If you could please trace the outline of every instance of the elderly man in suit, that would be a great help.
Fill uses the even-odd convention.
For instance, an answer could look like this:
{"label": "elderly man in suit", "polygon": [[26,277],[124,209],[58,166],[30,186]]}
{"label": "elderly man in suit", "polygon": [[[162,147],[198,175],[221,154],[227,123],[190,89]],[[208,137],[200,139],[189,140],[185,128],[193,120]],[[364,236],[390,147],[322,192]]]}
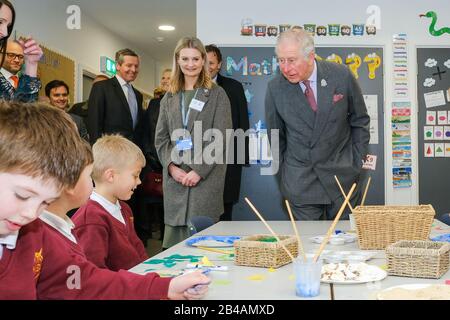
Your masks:
{"label": "elderly man in suit", "polygon": [[[278,174],[282,195],[289,200],[294,213],[299,220],[333,219],[342,204],[343,198],[334,178],[336,174],[347,193],[354,182],[359,183],[363,160],[366,154],[370,137],[369,128],[369,118],[360,87],[346,66],[328,62],[315,60],[314,43],[313,38],[303,30],[288,30],[280,35],[277,41],[276,50],[281,72],[269,82],[266,94],[265,105],[267,125],[269,130],[278,129],[279,139],[272,139],[272,150],[275,143],[279,142],[279,154],[274,155],[275,161],[279,161],[279,170]],[[361,193],[358,187],[350,200],[355,205]]]}
{"label": "elderly man in suit", "polygon": [[[219,72],[222,64],[222,55],[218,47],[214,45],[208,45],[205,47],[208,56],[209,72],[212,80],[224,89],[230,101],[233,128],[234,130],[241,129],[245,132],[249,129],[249,122],[247,102],[242,84],[238,81],[234,79],[222,76]],[[234,151],[234,156],[233,163],[227,165],[227,167],[224,190],[224,212],[219,220],[226,221],[231,221],[233,205],[239,201],[242,167],[246,163],[248,163],[248,149],[246,144],[245,150],[238,150],[238,143],[235,138]]]}
{"label": "elderly man in suit", "polygon": [[117,72],[116,76],[108,80],[98,82],[93,85],[88,101],[88,128],[90,139],[92,144],[104,134],[118,133],[139,145],[137,129],[143,114],[142,104],[143,98],[142,94],[134,88],[131,84],[138,76],[140,63],[139,56],[133,51],[129,49],[122,49],[116,53],[116,68]]}

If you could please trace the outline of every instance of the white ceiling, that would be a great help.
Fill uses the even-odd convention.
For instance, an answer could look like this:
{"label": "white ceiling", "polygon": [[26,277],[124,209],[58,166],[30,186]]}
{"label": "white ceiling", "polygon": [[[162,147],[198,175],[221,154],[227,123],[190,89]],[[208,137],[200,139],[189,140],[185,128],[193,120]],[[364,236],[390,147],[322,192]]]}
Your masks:
{"label": "white ceiling", "polygon": [[[134,44],[137,49],[144,50],[148,54],[166,66],[171,66],[171,62],[174,49],[178,40],[185,36],[196,36],[196,0],[82,0],[78,2],[82,13],[88,15],[99,23],[119,36]],[[162,24],[175,26],[175,31],[167,32],[158,30],[158,26]],[[164,41],[159,43],[156,39],[158,37],[164,37]]]}

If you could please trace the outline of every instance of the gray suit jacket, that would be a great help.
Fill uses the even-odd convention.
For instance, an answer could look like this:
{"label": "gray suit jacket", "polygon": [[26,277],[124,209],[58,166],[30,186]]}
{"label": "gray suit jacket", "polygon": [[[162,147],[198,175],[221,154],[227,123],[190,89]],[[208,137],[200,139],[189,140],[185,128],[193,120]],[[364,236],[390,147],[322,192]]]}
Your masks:
{"label": "gray suit jacket", "polygon": [[[279,129],[280,166],[278,174],[282,195],[295,204],[327,204],[338,198],[341,194],[335,181],[334,174],[338,177],[346,193],[350,188],[352,183],[357,181],[361,172],[362,160],[366,154],[370,136],[369,129],[370,120],[359,85],[346,66],[328,62],[317,61],[317,90],[318,110],[315,114],[310,107],[304,94],[299,84],[292,84],[280,74],[269,82],[265,102],[266,118],[268,129]],[[338,95],[342,95],[342,99],[335,101]]]}
{"label": "gray suit jacket", "polygon": [[[186,226],[189,218],[193,216],[203,215],[211,217],[217,221],[223,212],[223,196],[226,168],[225,164],[206,164],[202,158],[203,164],[191,163],[196,150],[200,150],[198,145],[202,145],[203,153],[212,154],[206,148],[214,139],[211,132],[204,134],[209,129],[217,129],[223,134],[223,144],[217,152],[222,156],[222,163],[224,163],[226,143],[225,138],[225,130],[232,128],[230,102],[224,90],[220,87],[215,85],[211,90],[205,89],[199,89],[196,99],[205,103],[201,112],[191,109],[187,127],[190,133],[194,147],[190,164],[182,163],[178,166],[187,172],[193,170],[203,178],[195,187],[186,187],[175,181],[168,173],[168,167],[171,162],[177,163],[182,161],[180,157],[174,157],[177,137],[171,135],[175,130],[183,128],[180,104],[181,93],[174,94],[167,93],[161,101],[160,110],[155,136],[155,146],[163,168],[163,183],[165,224],[173,226]],[[194,121],[200,121],[202,125],[201,131],[194,132]]]}

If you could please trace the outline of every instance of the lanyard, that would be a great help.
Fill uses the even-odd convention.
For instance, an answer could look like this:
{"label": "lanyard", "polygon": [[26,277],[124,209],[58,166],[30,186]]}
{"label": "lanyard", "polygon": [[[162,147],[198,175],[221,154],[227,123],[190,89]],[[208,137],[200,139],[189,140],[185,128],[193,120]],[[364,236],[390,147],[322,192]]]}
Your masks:
{"label": "lanyard", "polygon": [[[187,112],[186,114],[185,105],[184,93],[182,90],[181,97],[181,108],[183,127],[186,131],[189,118],[190,113],[190,109],[189,107]],[[195,99],[198,91],[198,89],[197,89],[194,95],[193,99]]]}

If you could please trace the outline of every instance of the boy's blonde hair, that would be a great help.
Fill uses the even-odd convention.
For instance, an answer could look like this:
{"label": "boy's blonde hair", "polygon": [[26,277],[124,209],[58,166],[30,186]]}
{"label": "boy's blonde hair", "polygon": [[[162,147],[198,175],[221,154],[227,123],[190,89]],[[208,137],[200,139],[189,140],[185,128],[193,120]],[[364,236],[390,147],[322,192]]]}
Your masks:
{"label": "boy's blonde hair", "polygon": [[0,172],[7,172],[28,175],[34,178],[40,177],[45,180],[54,179],[58,188],[75,186],[82,171],[88,163],[90,149],[86,149],[79,135],[75,124],[66,112],[42,103],[29,104],[13,102],[0,101]]}
{"label": "boy's blonde hair", "polygon": [[94,181],[101,181],[101,178],[105,171],[112,168],[120,170],[137,162],[141,163],[143,168],[145,166],[146,160],[140,148],[135,144],[129,140],[118,134],[112,135],[105,135],[98,139],[93,146],[94,165],[93,166],[92,177]]}

